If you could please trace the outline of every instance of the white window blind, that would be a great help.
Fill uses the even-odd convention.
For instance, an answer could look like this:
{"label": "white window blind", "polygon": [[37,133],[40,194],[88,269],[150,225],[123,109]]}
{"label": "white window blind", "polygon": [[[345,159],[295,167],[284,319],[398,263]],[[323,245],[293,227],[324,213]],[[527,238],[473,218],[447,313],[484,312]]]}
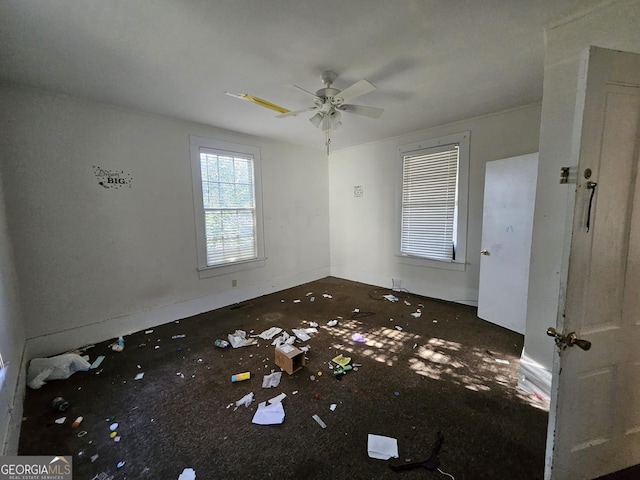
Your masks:
{"label": "white window blind", "polygon": [[401,254],[445,261],[454,261],[457,218],[457,194],[459,159],[459,144],[451,144],[408,153],[403,156],[401,235]]}
{"label": "white window blind", "polygon": [[207,266],[223,265],[229,263],[250,260],[257,257],[256,208],[254,161],[250,155],[237,155],[206,148],[200,148],[200,159],[206,244],[206,258]]}

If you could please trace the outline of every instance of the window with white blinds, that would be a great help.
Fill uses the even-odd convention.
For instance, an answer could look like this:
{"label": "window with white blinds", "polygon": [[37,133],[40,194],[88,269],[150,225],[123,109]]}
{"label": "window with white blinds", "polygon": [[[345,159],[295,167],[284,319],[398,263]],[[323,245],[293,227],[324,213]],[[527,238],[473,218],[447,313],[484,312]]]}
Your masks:
{"label": "window with white blinds", "polygon": [[399,146],[400,155],[398,224],[399,230],[399,254],[401,262],[416,265],[459,270],[464,270],[466,261],[466,232],[468,197],[469,147],[470,131]]}
{"label": "window with white blinds", "polygon": [[202,278],[264,265],[262,238],[260,179],[260,154],[257,148],[197,137],[190,137],[198,254],[198,269]]}
{"label": "window with white blinds", "polygon": [[231,262],[248,260],[256,257],[256,218],[255,205],[254,162],[252,157],[238,155],[201,148],[200,157],[203,198],[203,212],[205,220],[207,266],[219,265]]}
{"label": "window with white blinds", "polygon": [[459,144],[441,146],[403,156],[402,220],[401,231],[401,253],[415,256],[447,261],[455,261],[455,240]]}

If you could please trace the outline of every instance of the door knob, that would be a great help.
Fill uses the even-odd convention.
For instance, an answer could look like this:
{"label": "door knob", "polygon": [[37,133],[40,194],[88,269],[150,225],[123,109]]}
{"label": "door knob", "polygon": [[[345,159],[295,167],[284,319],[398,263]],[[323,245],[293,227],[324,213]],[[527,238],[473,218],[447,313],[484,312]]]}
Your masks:
{"label": "door knob", "polygon": [[563,351],[567,346],[571,347],[575,345],[582,349],[586,351],[590,349],[592,344],[589,340],[580,339],[576,333],[572,332],[566,335],[566,336],[559,333],[553,327],[549,327],[546,332],[548,336],[554,337],[554,340],[557,346]]}
{"label": "door knob", "polygon": [[486,256],[490,255],[490,252],[488,250],[484,249],[480,251],[480,254],[483,255],[488,255]]}

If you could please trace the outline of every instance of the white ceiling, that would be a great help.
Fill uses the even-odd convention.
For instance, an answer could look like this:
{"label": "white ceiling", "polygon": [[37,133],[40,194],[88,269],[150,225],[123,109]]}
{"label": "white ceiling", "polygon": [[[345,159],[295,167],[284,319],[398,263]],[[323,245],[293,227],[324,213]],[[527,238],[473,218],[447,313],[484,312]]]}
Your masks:
{"label": "white ceiling", "polygon": [[30,85],[114,105],[195,121],[226,129],[324,149],[324,134],[309,122],[310,113],[278,120],[275,112],[225,95],[225,91],[253,94],[294,111],[312,105],[312,98],[290,86],[294,84],[312,92],[322,87],[320,73],[330,69],[340,74],[333,87],[343,89],[364,77],[378,88],[350,102],[386,109],[379,120],[343,113],[343,126],[332,134],[332,150],[344,148],[470,117],[541,101],[544,47],[544,25],[590,0],[143,0],[1,0],[0,5],[0,81]]}

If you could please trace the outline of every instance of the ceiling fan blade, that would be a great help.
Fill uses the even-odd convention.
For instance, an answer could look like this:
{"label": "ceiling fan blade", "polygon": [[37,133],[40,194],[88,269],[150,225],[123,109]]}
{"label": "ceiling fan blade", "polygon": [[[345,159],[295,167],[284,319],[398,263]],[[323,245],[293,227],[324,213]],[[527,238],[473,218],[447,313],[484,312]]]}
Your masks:
{"label": "ceiling fan blade", "polygon": [[290,112],[290,110],[280,106],[267,101],[263,99],[246,93],[240,94],[235,94],[228,92],[224,92],[229,96],[251,102],[258,105],[278,112],[284,114]]}
{"label": "ceiling fan blade", "polygon": [[296,88],[309,95],[315,98],[316,99],[321,99],[316,94],[311,92],[296,85],[290,85],[295,88]]}
{"label": "ceiling fan blade", "polygon": [[346,102],[352,99],[365,94],[374,90],[376,87],[368,81],[363,79],[355,83],[343,90],[335,96],[334,103],[341,104]]}
{"label": "ceiling fan blade", "polygon": [[318,110],[318,106],[311,106],[313,107],[309,107],[295,111],[289,111],[285,113],[278,115],[276,115],[276,118],[283,118],[291,116],[295,116],[301,113],[305,112]]}
{"label": "ceiling fan blade", "polygon": [[384,111],[384,109],[366,106],[358,105],[347,104],[339,105],[339,109],[346,112],[364,116],[375,119],[379,118]]}

